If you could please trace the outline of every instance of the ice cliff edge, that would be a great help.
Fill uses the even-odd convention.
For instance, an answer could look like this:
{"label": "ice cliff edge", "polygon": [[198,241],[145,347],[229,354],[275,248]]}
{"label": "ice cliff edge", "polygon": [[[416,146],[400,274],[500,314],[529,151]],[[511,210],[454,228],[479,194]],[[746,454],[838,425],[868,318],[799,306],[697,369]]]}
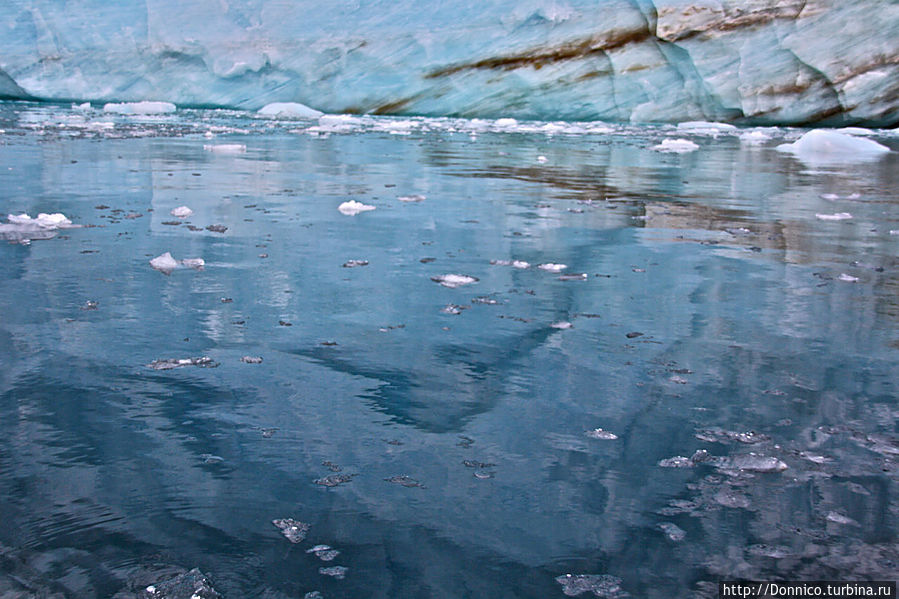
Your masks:
{"label": "ice cliff edge", "polygon": [[899,3],[889,0],[538,0],[475,2],[333,0],[325,6],[305,0],[123,0],[114,3],[103,0],[13,0],[0,4],[0,97],[103,102],[161,100],[184,106],[215,106],[256,109],[273,102],[299,102],[326,112],[342,112],[615,121],[679,121],[697,119],[780,124],[854,124],[891,127],[899,124]]}

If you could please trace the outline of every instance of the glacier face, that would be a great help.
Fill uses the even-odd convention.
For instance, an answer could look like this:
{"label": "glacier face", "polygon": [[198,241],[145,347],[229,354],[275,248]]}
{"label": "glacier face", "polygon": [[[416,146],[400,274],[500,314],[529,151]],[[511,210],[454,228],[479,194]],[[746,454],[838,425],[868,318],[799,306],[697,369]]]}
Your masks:
{"label": "glacier face", "polygon": [[120,0],[7,0],[0,8],[0,97],[106,102],[162,100],[185,106],[220,106],[255,110],[274,102],[298,102],[329,113],[374,113],[582,120],[643,121],[713,120],[781,124],[831,123],[890,127],[899,123],[899,3],[887,0],[525,0],[482,3],[465,0],[453,2],[333,0],[327,7],[305,0]]}

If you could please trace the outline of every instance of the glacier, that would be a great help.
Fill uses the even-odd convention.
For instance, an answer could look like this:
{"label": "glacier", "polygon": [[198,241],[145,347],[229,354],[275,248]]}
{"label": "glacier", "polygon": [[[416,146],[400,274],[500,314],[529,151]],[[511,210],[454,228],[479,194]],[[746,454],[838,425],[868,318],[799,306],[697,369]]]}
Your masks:
{"label": "glacier", "polygon": [[221,0],[217,2],[170,0],[80,0],[9,0],[0,6],[0,98],[107,103],[168,102],[183,107],[223,107],[256,111],[275,103],[293,103],[328,113],[382,114],[495,118],[672,122],[695,120],[758,124],[896,126],[899,117],[899,3],[889,0],[532,0],[445,3],[398,0],[389,3],[335,0],[326,8],[307,0]]}

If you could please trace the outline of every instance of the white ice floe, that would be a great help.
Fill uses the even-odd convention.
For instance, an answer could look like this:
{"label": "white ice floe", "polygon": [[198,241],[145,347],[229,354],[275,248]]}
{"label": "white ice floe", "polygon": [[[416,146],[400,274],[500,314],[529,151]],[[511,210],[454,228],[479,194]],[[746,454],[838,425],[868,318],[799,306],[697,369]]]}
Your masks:
{"label": "white ice floe", "polygon": [[835,130],[838,132],[843,133],[848,135],[859,136],[865,136],[874,135],[877,133],[870,129],[859,127],[846,127]]}
{"label": "white ice floe", "polygon": [[722,134],[729,134],[736,133],[737,127],[730,124],[717,122],[699,121],[680,122],[677,126],[678,131],[692,133],[690,134],[711,135],[716,136]]}
{"label": "white ice floe", "polygon": [[778,151],[792,153],[802,161],[814,164],[843,163],[856,163],[874,160],[891,151],[889,148],[872,140],[829,130],[816,129],[806,133],[795,142],[776,146]]}
{"label": "white ice floe", "polygon": [[752,131],[746,132],[740,135],[740,141],[749,144],[759,144],[764,142],[770,139],[769,135],[761,131],[755,130],[757,131]]}
{"label": "white ice floe", "polygon": [[240,154],[246,152],[246,145],[242,144],[215,144],[213,145],[204,145],[204,150],[210,152],[220,154]]}
{"label": "white ice floe", "polygon": [[585,432],[585,435],[589,437],[594,439],[605,440],[614,440],[619,439],[617,435],[609,431],[607,431],[601,428],[598,428]]}
{"label": "white ice floe", "polygon": [[51,214],[39,213],[37,217],[33,218],[27,214],[23,213],[18,215],[8,214],[8,224],[0,224],[0,239],[22,244],[28,244],[31,240],[42,239],[48,239],[56,236],[58,230],[81,227],[74,224],[62,213],[55,213]]}
{"label": "white ice floe", "polygon": [[205,266],[205,261],[201,258],[189,258],[181,260],[176,260],[169,251],[150,260],[151,267],[165,274],[169,274],[180,266],[183,266],[200,270]]}
{"label": "white ice floe", "polygon": [[294,102],[274,102],[266,105],[258,111],[259,115],[280,117],[310,119],[318,118],[324,115],[322,112],[309,107],[303,104]]}
{"label": "white ice floe", "polygon": [[397,199],[402,202],[412,203],[425,201],[426,196],[419,194],[413,194],[411,195],[398,196]]}
{"label": "white ice floe", "polygon": [[545,157],[547,156],[539,155],[536,159],[538,163],[542,163],[540,164],[546,163],[548,159]]}
{"label": "white ice floe", "polygon": [[500,118],[495,121],[494,124],[495,127],[505,129],[512,129],[516,127],[518,123],[516,119],[512,118]]}
{"label": "white ice floe", "polygon": [[569,329],[573,327],[572,323],[568,321],[559,321],[550,324],[551,328],[562,330]]}
{"label": "white ice floe", "polygon": [[851,213],[845,212],[840,213],[830,214],[826,214],[816,213],[815,217],[819,220],[830,221],[838,221],[852,219]]}
{"label": "white ice floe", "polygon": [[77,104],[73,103],[72,105],[72,109],[76,111],[86,111],[91,110],[92,107],[90,102],[83,102],[85,103]]}
{"label": "white ice floe", "polygon": [[700,147],[695,143],[685,139],[665,139],[659,144],[652,147],[652,149],[660,152],[681,153],[691,152],[696,150]]}
{"label": "white ice floe", "polygon": [[560,272],[568,267],[564,264],[554,263],[544,263],[539,265],[538,264],[538,268],[545,271],[554,272]]}
{"label": "white ice floe", "polygon": [[445,274],[431,277],[431,280],[438,283],[444,287],[453,288],[477,282],[479,279],[475,277],[461,274]]}
{"label": "white ice floe", "polygon": [[120,114],[135,115],[146,115],[170,113],[176,111],[176,106],[169,102],[141,101],[143,102],[108,103],[104,105],[103,110],[104,112]]}
{"label": "white ice floe", "polygon": [[858,282],[860,278],[849,275],[845,273],[841,273],[838,278],[838,280],[845,282]]}
{"label": "white ice floe", "polygon": [[338,209],[342,214],[351,216],[356,215],[362,212],[370,211],[376,209],[376,207],[371,205],[367,205],[363,203],[353,200],[341,203],[338,207]]}
{"label": "white ice floe", "polygon": [[531,266],[529,262],[521,260],[491,260],[490,264],[494,265],[505,266],[511,266],[515,268],[522,269],[526,269]]}
{"label": "white ice floe", "polygon": [[189,217],[194,214],[193,210],[186,206],[180,206],[171,210],[170,213],[173,216],[180,218],[185,218]]}

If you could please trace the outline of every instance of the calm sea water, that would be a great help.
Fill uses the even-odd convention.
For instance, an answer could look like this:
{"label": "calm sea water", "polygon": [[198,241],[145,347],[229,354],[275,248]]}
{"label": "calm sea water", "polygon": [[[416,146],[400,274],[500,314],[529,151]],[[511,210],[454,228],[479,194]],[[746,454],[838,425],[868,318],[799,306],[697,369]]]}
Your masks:
{"label": "calm sea water", "polygon": [[[670,127],[372,118],[317,122],[267,120],[234,112],[184,111],[150,118],[9,102],[0,106],[0,199],[3,214],[63,213],[78,226],[27,241],[9,232],[0,247],[0,595],[15,597],[212,597],[205,583],[225,597],[437,597],[563,597],[583,589],[585,597],[714,597],[719,579],[894,579],[897,571],[899,320],[899,138],[885,131],[873,137],[895,151],[873,162],[808,164],[774,149],[803,132],[773,128],[759,144],[739,139],[742,132],[681,133]],[[148,262],[164,253],[206,261],[202,270],[181,266],[166,275]],[[304,540],[293,544],[272,521],[285,518],[310,525]],[[681,155],[651,149],[667,137],[690,139],[700,148]],[[208,362],[159,370],[153,361],[208,357]],[[453,288],[431,280],[449,273],[478,279]],[[339,204],[358,201],[377,209],[344,216]],[[186,219],[170,215],[180,205],[194,210]],[[556,581],[567,574],[608,577]]]}

